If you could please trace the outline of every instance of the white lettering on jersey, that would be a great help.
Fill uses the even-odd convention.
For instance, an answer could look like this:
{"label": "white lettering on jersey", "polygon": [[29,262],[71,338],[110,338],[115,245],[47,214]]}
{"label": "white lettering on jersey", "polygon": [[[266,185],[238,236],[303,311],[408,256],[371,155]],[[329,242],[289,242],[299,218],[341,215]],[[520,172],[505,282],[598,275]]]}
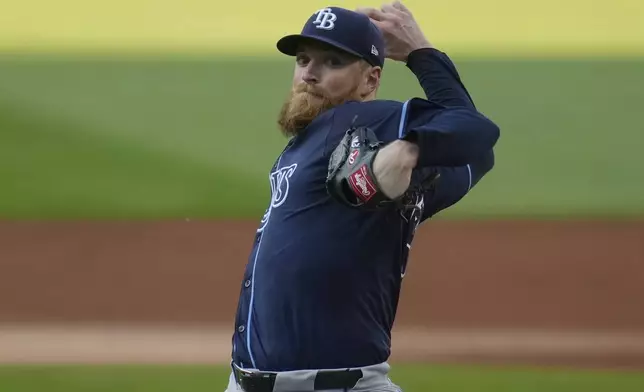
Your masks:
{"label": "white lettering on jersey", "polygon": [[271,189],[271,200],[270,204],[261,220],[259,229],[257,231],[261,233],[269,220],[272,210],[279,207],[287,200],[290,186],[289,182],[297,168],[297,163],[288,166],[283,168],[279,168],[271,173],[269,177]]}

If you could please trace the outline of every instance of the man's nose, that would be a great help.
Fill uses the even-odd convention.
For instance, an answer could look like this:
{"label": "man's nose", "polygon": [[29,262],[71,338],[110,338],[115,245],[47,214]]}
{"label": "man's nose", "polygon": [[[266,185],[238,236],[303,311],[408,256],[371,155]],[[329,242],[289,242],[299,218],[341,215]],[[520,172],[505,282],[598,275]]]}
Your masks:
{"label": "man's nose", "polygon": [[319,72],[316,68],[316,67],[309,63],[305,69],[303,70],[302,79],[305,83],[310,84],[315,84],[319,83]]}

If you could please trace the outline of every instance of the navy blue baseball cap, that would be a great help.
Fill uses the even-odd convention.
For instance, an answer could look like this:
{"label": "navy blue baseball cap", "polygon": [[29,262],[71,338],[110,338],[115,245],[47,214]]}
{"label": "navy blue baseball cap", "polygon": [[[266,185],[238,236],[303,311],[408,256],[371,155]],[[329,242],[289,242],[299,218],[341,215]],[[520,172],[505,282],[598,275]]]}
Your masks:
{"label": "navy blue baseball cap", "polygon": [[295,56],[299,44],[306,40],[313,40],[325,43],[331,46],[354,55],[363,59],[373,66],[384,67],[385,53],[384,38],[379,28],[372,23],[368,16],[354,11],[338,7],[328,7],[316,11],[307,21],[300,34],[288,35],[280,39],[277,43],[278,50],[286,55]]}

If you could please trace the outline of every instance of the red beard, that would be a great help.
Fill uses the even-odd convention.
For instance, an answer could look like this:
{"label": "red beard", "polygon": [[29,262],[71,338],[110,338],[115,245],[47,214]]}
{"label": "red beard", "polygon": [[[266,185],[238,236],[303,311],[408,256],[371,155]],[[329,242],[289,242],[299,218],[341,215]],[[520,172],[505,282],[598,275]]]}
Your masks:
{"label": "red beard", "polygon": [[331,99],[318,91],[312,86],[305,83],[301,83],[293,88],[288,98],[282,106],[278,119],[278,124],[283,134],[287,136],[293,136],[310,124],[318,115],[331,108],[350,100],[358,100],[355,93],[356,89],[352,90],[347,96],[337,99]]}

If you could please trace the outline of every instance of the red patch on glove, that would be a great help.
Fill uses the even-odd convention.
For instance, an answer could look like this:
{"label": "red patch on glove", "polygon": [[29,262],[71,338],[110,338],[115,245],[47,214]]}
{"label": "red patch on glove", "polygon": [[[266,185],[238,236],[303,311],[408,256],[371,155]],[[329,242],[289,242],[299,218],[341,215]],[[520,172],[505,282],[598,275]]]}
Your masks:
{"label": "red patch on glove", "polygon": [[359,198],[364,202],[366,202],[372,198],[376,193],[376,188],[373,180],[369,175],[366,164],[363,164],[360,168],[349,176],[350,185],[355,194]]}

